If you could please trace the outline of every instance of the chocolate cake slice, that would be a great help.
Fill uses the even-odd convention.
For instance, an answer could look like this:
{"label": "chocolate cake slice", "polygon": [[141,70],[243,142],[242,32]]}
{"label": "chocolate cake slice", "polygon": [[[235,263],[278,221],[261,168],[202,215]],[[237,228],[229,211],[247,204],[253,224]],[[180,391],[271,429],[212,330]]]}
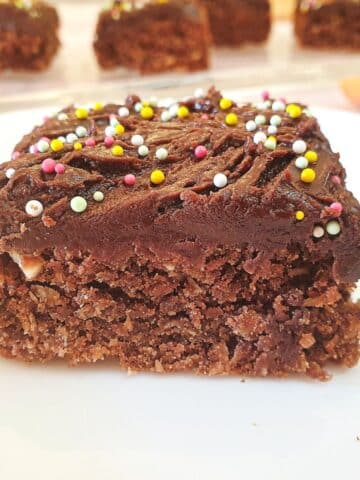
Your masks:
{"label": "chocolate cake slice", "polygon": [[247,43],[258,43],[263,42],[267,39],[270,32],[271,24],[270,5],[269,0],[202,0],[208,11],[212,35],[216,45],[237,46]]}
{"label": "chocolate cake slice", "polygon": [[112,3],[110,7],[101,12],[98,21],[94,46],[96,55],[100,66],[105,69],[121,66],[138,70],[142,73],[155,73],[167,71],[193,71],[207,69],[209,60],[208,55],[210,37],[207,13],[204,7],[196,0],[133,0],[127,1],[117,0]]}
{"label": "chocolate cake slice", "polygon": [[360,50],[360,0],[299,0],[296,11],[295,20],[295,29],[299,42],[305,46],[312,47],[343,48]]}
{"label": "chocolate cake slice", "polygon": [[151,104],[132,94],[123,105],[95,105],[91,108],[66,108],[24,137],[16,147],[11,161],[0,166],[0,257],[1,263],[0,354],[18,359],[47,361],[60,356],[75,364],[116,357],[123,368],[164,372],[187,371],[200,374],[283,375],[297,373],[325,379],[324,366],[331,360],[350,367],[357,363],[359,356],[360,309],[349,297],[360,274],[360,205],[345,187],[345,173],[337,153],[333,153],[317,122],[303,106],[265,98],[260,104],[238,105],[212,88],[206,95],[164,106]]}
{"label": "chocolate cake slice", "polygon": [[42,70],[48,67],[55,55],[60,44],[58,37],[59,18],[54,7],[40,1],[34,0],[0,0],[0,70],[10,69],[15,70]]}

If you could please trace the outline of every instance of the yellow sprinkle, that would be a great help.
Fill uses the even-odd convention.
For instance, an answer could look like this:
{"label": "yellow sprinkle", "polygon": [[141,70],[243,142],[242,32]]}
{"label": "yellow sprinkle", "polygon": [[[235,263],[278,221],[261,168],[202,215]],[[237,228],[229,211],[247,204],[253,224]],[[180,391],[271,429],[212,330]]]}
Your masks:
{"label": "yellow sprinkle", "polygon": [[231,100],[227,98],[222,98],[219,103],[220,108],[223,110],[227,110],[232,107],[233,103],[232,100]]}
{"label": "yellow sprinkle", "polygon": [[124,154],[124,150],[122,146],[118,145],[115,145],[112,149],[112,154],[115,156],[122,156]]}
{"label": "yellow sprinkle", "polygon": [[297,211],[295,215],[297,221],[302,221],[305,217],[305,215],[303,211]]}
{"label": "yellow sprinkle", "polygon": [[309,150],[309,151],[306,152],[304,156],[310,162],[308,163],[313,163],[317,162],[318,158],[318,154],[314,151]]}
{"label": "yellow sprinkle", "polygon": [[157,3],[160,4],[164,4],[168,3],[169,0],[157,0]]}
{"label": "yellow sprinkle", "polygon": [[141,117],[148,120],[152,119],[154,116],[154,112],[152,108],[153,107],[147,106],[144,107],[143,106],[140,112]]}
{"label": "yellow sprinkle", "polygon": [[143,101],[142,102],[142,107],[147,107],[151,106],[149,101],[145,100]]}
{"label": "yellow sprinkle", "polygon": [[234,126],[238,124],[238,116],[234,113],[230,113],[226,116],[225,120],[226,124],[230,126]]}
{"label": "yellow sprinkle", "polygon": [[82,150],[82,144],[79,142],[75,142],[73,145],[74,150],[78,151]]}
{"label": "yellow sprinkle", "polygon": [[84,108],[77,108],[75,114],[78,119],[86,119],[88,116],[88,110]]}
{"label": "yellow sprinkle", "polygon": [[157,170],[152,171],[150,178],[152,184],[157,185],[158,185],[162,184],[165,180],[165,175],[162,171],[157,169]]}
{"label": "yellow sprinkle", "polygon": [[50,144],[52,150],[55,152],[61,151],[64,147],[64,145],[62,141],[58,139],[53,139]]}
{"label": "yellow sprinkle", "polygon": [[99,102],[96,102],[93,106],[93,110],[98,111],[103,109],[103,104]]}
{"label": "yellow sprinkle", "polygon": [[119,124],[118,124],[114,127],[115,129],[115,131],[117,135],[120,135],[124,133],[125,131],[125,129],[123,125]]}
{"label": "yellow sprinkle", "polygon": [[305,183],[313,183],[316,177],[316,172],[311,168],[307,168],[303,170],[301,174],[301,180]]}
{"label": "yellow sprinkle", "polygon": [[286,111],[291,118],[299,118],[302,114],[302,109],[299,105],[295,104],[290,104],[286,107]]}
{"label": "yellow sprinkle", "polygon": [[178,108],[177,115],[180,118],[185,118],[189,116],[189,109],[185,106],[181,106]]}

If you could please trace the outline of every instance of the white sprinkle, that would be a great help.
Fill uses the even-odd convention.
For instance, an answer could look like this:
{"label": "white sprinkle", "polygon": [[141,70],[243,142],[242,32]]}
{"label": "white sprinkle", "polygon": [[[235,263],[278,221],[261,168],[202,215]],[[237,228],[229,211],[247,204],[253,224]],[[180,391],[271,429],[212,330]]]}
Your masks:
{"label": "white sprinkle", "polygon": [[64,121],[68,120],[68,115],[66,113],[62,112],[63,113],[59,113],[57,117],[58,120],[60,121]]}
{"label": "white sprinkle", "polygon": [[267,138],[264,144],[265,148],[269,149],[270,150],[275,150],[277,145],[277,142],[275,138],[269,138],[271,137]]}
{"label": "white sprinkle", "polygon": [[140,135],[137,134],[132,136],[131,141],[132,145],[139,147],[140,146],[144,144],[144,138]]}
{"label": "white sprinkle", "polygon": [[286,106],[283,102],[279,101],[274,101],[272,105],[272,110],[278,112],[285,111],[286,107]]}
{"label": "white sprinkle", "polygon": [[66,143],[71,144],[75,142],[77,139],[78,141],[78,136],[74,133],[69,133],[66,137]]}
{"label": "white sprinkle", "polygon": [[264,143],[266,141],[267,137],[265,133],[261,131],[260,131],[256,133],[253,138],[255,144]]}
{"label": "white sprinkle", "polygon": [[41,153],[47,152],[49,149],[49,143],[47,141],[43,140],[39,140],[37,144],[38,151]]}
{"label": "white sprinkle", "polygon": [[161,121],[164,122],[168,122],[172,117],[169,111],[167,110],[166,110],[161,113]]}
{"label": "white sprinkle", "polygon": [[142,109],[142,104],[141,102],[137,102],[134,106],[134,108],[135,112],[139,113]]}
{"label": "white sprinkle", "polygon": [[272,126],[272,125],[268,127],[268,134],[271,135],[276,135],[278,130],[279,129],[275,126]]}
{"label": "white sprinkle", "polygon": [[110,126],[115,127],[119,124],[119,122],[115,116],[110,116],[109,122],[110,124]]}
{"label": "white sprinkle", "polygon": [[297,168],[302,170],[308,167],[309,163],[307,159],[306,158],[301,156],[302,157],[298,157],[295,162],[295,165]]}
{"label": "white sprinkle", "polygon": [[281,125],[282,121],[281,117],[278,115],[273,115],[270,120],[270,124],[273,126],[279,127]]}
{"label": "white sprinkle", "polygon": [[28,215],[32,217],[36,217],[42,214],[43,210],[43,206],[39,201],[35,200],[31,200],[27,202],[25,207],[25,211]]}
{"label": "white sprinkle", "polygon": [[14,175],[16,171],[15,170],[14,168],[10,168],[5,171],[5,176],[9,179]]}
{"label": "white sprinkle", "polygon": [[147,156],[149,154],[149,150],[147,146],[146,145],[143,145],[139,146],[138,150],[138,154],[143,157]]}
{"label": "white sprinkle", "polygon": [[255,131],[257,129],[257,125],[254,120],[249,120],[246,124],[246,130],[250,132],[253,131]]}
{"label": "white sprinkle", "polygon": [[153,107],[157,107],[158,105],[158,101],[157,97],[153,96],[151,96],[149,100],[149,104]]}
{"label": "white sprinkle", "polygon": [[75,131],[76,134],[79,138],[86,137],[88,133],[86,128],[82,126],[78,126]]}
{"label": "white sprinkle", "polygon": [[272,104],[271,100],[267,100],[263,102],[264,108],[267,109],[271,107],[272,105]]}
{"label": "white sprinkle", "polygon": [[197,88],[194,93],[195,98],[200,98],[204,96],[204,90],[201,88]]}
{"label": "white sprinkle", "polygon": [[103,192],[99,191],[95,191],[93,195],[93,199],[97,202],[102,202],[104,200],[104,196]]}
{"label": "white sprinkle", "polygon": [[300,155],[306,152],[307,147],[306,143],[302,140],[298,140],[294,142],[292,147],[294,152]]}
{"label": "white sprinkle", "polygon": [[320,226],[316,226],[313,231],[313,234],[314,238],[320,239],[321,238],[325,235],[325,230]]}
{"label": "white sprinkle", "polygon": [[340,226],[339,222],[334,220],[335,221],[330,221],[326,226],[326,230],[328,234],[332,236],[336,236],[340,234],[341,230],[341,226]]}
{"label": "white sprinkle", "polygon": [[111,126],[107,126],[105,129],[105,136],[110,137],[112,137],[116,135],[116,132],[115,128]]}
{"label": "white sprinkle", "polygon": [[167,149],[163,148],[158,148],[155,155],[158,160],[166,160],[168,156],[168,152]]}
{"label": "white sprinkle", "polygon": [[123,106],[118,109],[118,113],[121,118],[123,118],[128,117],[130,113],[128,108]]}
{"label": "white sprinkle", "polygon": [[266,122],[266,117],[263,115],[257,115],[255,119],[255,123],[258,125],[264,125]]}
{"label": "white sprinkle", "polygon": [[31,145],[29,148],[29,153],[34,154],[36,153],[36,150],[35,145]]}
{"label": "white sprinkle", "polygon": [[173,118],[177,116],[177,114],[179,106],[178,104],[175,104],[171,106],[168,111],[169,111],[169,113],[172,119]]}
{"label": "white sprinkle", "polygon": [[63,136],[59,136],[58,139],[60,141],[63,143],[66,143],[66,138]]}
{"label": "white sprinkle", "polygon": [[214,185],[218,188],[223,188],[227,186],[228,182],[228,180],[225,174],[221,173],[219,173],[214,176],[213,181]]}

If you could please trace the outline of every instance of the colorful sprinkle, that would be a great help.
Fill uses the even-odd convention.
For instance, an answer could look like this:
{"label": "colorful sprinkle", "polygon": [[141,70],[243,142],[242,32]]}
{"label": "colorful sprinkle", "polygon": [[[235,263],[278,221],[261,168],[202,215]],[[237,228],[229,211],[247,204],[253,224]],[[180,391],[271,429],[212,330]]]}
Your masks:
{"label": "colorful sprinkle", "polygon": [[188,107],[187,107],[183,105],[178,108],[177,113],[178,118],[182,118],[180,119],[186,118],[188,117],[190,113]]}
{"label": "colorful sprinkle", "polygon": [[73,144],[77,139],[78,141],[78,136],[74,133],[69,133],[66,137],[66,143],[71,144]]}
{"label": "colorful sprinkle", "polygon": [[151,173],[150,178],[151,183],[155,185],[159,185],[163,183],[165,180],[165,175],[162,171],[157,169],[158,170],[155,170]]}
{"label": "colorful sprinkle", "polygon": [[246,123],[245,127],[248,132],[251,132],[256,130],[257,129],[257,125],[254,120],[250,120]]}
{"label": "colorful sprinkle", "polygon": [[88,133],[86,128],[82,126],[78,126],[75,131],[76,135],[80,138],[86,137]]}
{"label": "colorful sprinkle", "polygon": [[237,125],[239,120],[237,115],[234,113],[230,113],[226,115],[225,122],[228,126],[235,126]]}
{"label": "colorful sprinkle", "polygon": [[150,120],[154,117],[154,111],[152,107],[148,106],[141,107],[140,114],[143,119]]}
{"label": "colorful sprinkle", "polygon": [[301,173],[301,180],[305,183],[313,183],[316,178],[316,172],[311,168],[305,168]]}
{"label": "colorful sprinkle", "polygon": [[200,145],[196,147],[194,153],[195,153],[195,157],[200,160],[205,158],[207,156],[208,152],[207,148],[205,146],[201,145]]}
{"label": "colorful sprinkle", "polygon": [[167,159],[168,157],[168,153],[167,149],[164,148],[160,148],[156,150],[156,154],[155,155],[158,160],[162,161]]}
{"label": "colorful sprinkle", "polygon": [[15,150],[12,154],[11,158],[12,160],[16,160],[20,155],[20,152],[16,151]]}
{"label": "colorful sprinkle", "polygon": [[343,207],[341,203],[339,202],[333,202],[330,206],[330,208],[335,214],[340,216],[341,215],[343,211]]}
{"label": "colorful sprinkle", "polygon": [[125,131],[125,127],[121,124],[120,123],[114,126],[116,135],[120,135],[124,133]]}
{"label": "colorful sprinkle", "polygon": [[275,150],[277,145],[277,141],[276,137],[272,136],[269,136],[264,143],[265,148],[267,148],[269,150]]}
{"label": "colorful sprinkle", "polygon": [[142,145],[140,146],[139,146],[138,150],[138,154],[142,157],[146,157],[149,153],[149,149],[146,145]]}
{"label": "colorful sprinkle", "polygon": [[65,170],[65,166],[63,164],[59,163],[57,165],[56,163],[55,169],[55,173],[60,174],[64,174]]}
{"label": "colorful sprinkle", "polygon": [[261,98],[262,96],[263,101],[266,101],[270,99],[270,92],[267,90],[263,91],[261,94]]}
{"label": "colorful sprinkle", "polygon": [[220,189],[226,187],[228,183],[228,180],[225,174],[221,173],[219,173],[215,175],[213,179],[214,186]]}
{"label": "colorful sprinkle", "polygon": [[144,138],[140,135],[136,134],[131,137],[131,141],[132,145],[139,147],[140,146],[144,144]]}
{"label": "colorful sprinkle", "polygon": [[309,162],[310,163],[316,163],[318,160],[318,154],[314,151],[310,150],[306,152],[304,156]]}
{"label": "colorful sprinkle", "polygon": [[285,103],[279,100],[275,101],[274,101],[272,105],[272,110],[276,112],[286,111],[285,110],[286,106]]}
{"label": "colorful sprinkle", "polygon": [[313,231],[313,237],[317,239],[324,237],[325,233],[325,231],[323,227],[321,226],[316,226]]}
{"label": "colorful sprinkle", "polygon": [[104,200],[104,196],[103,192],[99,191],[95,191],[93,195],[93,199],[97,202],[102,202]]}
{"label": "colorful sprinkle", "polygon": [[264,132],[260,131],[254,135],[253,140],[255,144],[264,143],[266,142],[267,138],[266,134]]}
{"label": "colorful sprinkle", "polygon": [[114,127],[120,123],[116,117],[116,116],[112,114],[109,118],[109,122],[111,127]]}
{"label": "colorful sprinkle", "polygon": [[268,134],[271,135],[276,135],[278,131],[278,128],[275,126],[270,125],[268,128]]}
{"label": "colorful sprinkle", "polygon": [[282,121],[281,117],[278,115],[273,115],[270,120],[270,125],[278,127],[281,125]]}
{"label": "colorful sprinkle", "polygon": [[56,161],[51,158],[48,158],[44,160],[43,161],[41,165],[42,171],[47,174],[50,174],[55,172]]}
{"label": "colorful sprinkle", "polygon": [[256,125],[264,125],[266,122],[266,117],[263,115],[260,114],[256,116],[255,121]]}
{"label": "colorful sprinkle", "polygon": [[88,110],[84,108],[77,108],[75,112],[75,116],[79,119],[87,119],[88,117]]}
{"label": "colorful sprinkle", "polygon": [[92,137],[86,139],[85,144],[88,147],[95,147],[96,145],[96,140]]}
{"label": "colorful sprinkle", "polygon": [[166,110],[161,113],[161,120],[162,122],[166,122],[170,121],[172,117],[171,113],[167,110]]}
{"label": "colorful sprinkle", "polygon": [[44,209],[42,203],[37,200],[31,200],[27,202],[25,206],[25,211],[29,216],[34,217],[40,216],[43,212]]}
{"label": "colorful sprinkle", "polygon": [[336,185],[341,185],[341,178],[337,175],[333,175],[331,178],[332,183]]}
{"label": "colorful sprinkle", "polygon": [[298,157],[295,162],[295,166],[299,169],[303,170],[307,168],[309,164],[308,160],[304,157],[300,156],[302,157]]}
{"label": "colorful sprinkle", "polygon": [[116,131],[115,130],[115,126],[117,125],[113,126],[110,125],[106,127],[104,132],[106,137],[111,137],[115,136]]}
{"label": "colorful sprinkle", "polygon": [[80,196],[75,196],[77,197],[73,197],[70,202],[70,206],[73,211],[77,213],[81,213],[85,211],[87,208],[87,203],[86,199]]}
{"label": "colorful sprinkle", "polygon": [[334,220],[332,221],[330,221],[326,226],[326,230],[328,234],[332,236],[336,236],[339,235],[341,231],[341,227],[338,221]]}
{"label": "colorful sprinkle", "polygon": [[305,213],[304,212],[299,210],[299,211],[296,212],[295,216],[297,221],[301,221],[304,220],[305,216]]}
{"label": "colorful sprinkle", "polygon": [[286,111],[290,117],[294,119],[299,118],[302,114],[302,109],[299,105],[295,104],[290,104],[286,107]]}
{"label": "colorful sprinkle", "polygon": [[62,112],[57,115],[57,119],[60,121],[64,121],[68,120],[68,115],[66,113]]}
{"label": "colorful sprinkle", "polygon": [[52,150],[55,152],[61,151],[64,147],[64,146],[63,142],[59,139],[53,139],[50,144]]}
{"label": "colorful sprinkle", "polygon": [[106,147],[110,148],[114,143],[115,141],[113,137],[111,136],[106,136],[104,139],[104,143]]}
{"label": "colorful sprinkle", "polygon": [[306,143],[302,140],[298,140],[293,143],[292,148],[295,153],[300,155],[306,152],[307,147]]}
{"label": "colorful sprinkle", "polygon": [[50,146],[49,145],[48,141],[41,139],[37,144],[37,148],[40,153],[44,153],[48,151]]}
{"label": "colorful sprinkle", "polygon": [[122,156],[124,154],[124,150],[122,146],[118,145],[114,145],[116,146],[113,146],[111,151],[114,156]]}
{"label": "colorful sprinkle", "polygon": [[83,149],[81,148],[83,148],[81,143],[79,142],[75,142],[73,145],[74,150],[79,151]]}
{"label": "colorful sprinkle", "polygon": [[119,116],[122,118],[128,117],[130,114],[129,109],[126,107],[120,107],[118,111]]}
{"label": "colorful sprinkle", "polygon": [[5,175],[7,179],[11,179],[11,177],[15,174],[16,170],[13,168],[9,168],[5,171]]}
{"label": "colorful sprinkle", "polygon": [[136,178],[135,175],[131,174],[127,174],[126,176],[125,174],[123,181],[126,186],[134,186],[136,182]]}
{"label": "colorful sprinkle", "polygon": [[96,111],[102,110],[104,107],[102,103],[100,102],[95,102],[93,106],[93,110]]}
{"label": "colorful sprinkle", "polygon": [[233,105],[233,103],[231,99],[226,98],[222,98],[219,103],[220,109],[222,110],[226,110],[230,109]]}

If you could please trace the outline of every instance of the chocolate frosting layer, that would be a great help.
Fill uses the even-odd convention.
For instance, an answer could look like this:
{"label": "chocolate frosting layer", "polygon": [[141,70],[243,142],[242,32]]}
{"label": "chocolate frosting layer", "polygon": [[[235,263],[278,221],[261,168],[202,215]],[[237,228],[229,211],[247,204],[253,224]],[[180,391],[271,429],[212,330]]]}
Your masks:
{"label": "chocolate frosting layer", "polygon": [[[61,247],[70,252],[88,251],[98,259],[113,263],[132,249],[145,246],[155,251],[176,251],[195,263],[207,245],[252,246],[265,252],[284,249],[290,243],[313,252],[314,260],[331,255],[334,259],[334,274],[337,281],[356,281],[360,276],[360,205],[344,186],[345,171],[320,129],[317,120],[309,115],[304,107],[297,104],[286,105],[278,101],[266,100],[257,105],[240,105],[223,98],[214,88],[205,95],[163,107],[151,106],[134,95],[128,97],[124,105],[111,104],[87,109],[67,108],[37,127],[16,146],[13,160],[0,166],[0,252],[39,255],[52,248]],[[296,166],[298,157],[306,155],[312,162],[308,166],[317,176],[310,184],[301,179],[303,171]],[[35,217],[29,215],[29,203],[35,200],[42,206]],[[145,157],[139,154],[140,139],[133,136],[140,135],[149,152]],[[42,162],[49,157],[59,166],[58,173]],[[100,192],[105,196],[102,202],[94,200],[94,192]],[[154,170],[161,170],[165,177],[163,183],[161,175],[150,176]],[[279,123],[279,117],[282,124],[269,130],[269,124]],[[294,153],[302,146],[306,147],[302,153]],[[265,134],[259,143],[259,131]],[[73,197],[82,197],[77,204]]]}

